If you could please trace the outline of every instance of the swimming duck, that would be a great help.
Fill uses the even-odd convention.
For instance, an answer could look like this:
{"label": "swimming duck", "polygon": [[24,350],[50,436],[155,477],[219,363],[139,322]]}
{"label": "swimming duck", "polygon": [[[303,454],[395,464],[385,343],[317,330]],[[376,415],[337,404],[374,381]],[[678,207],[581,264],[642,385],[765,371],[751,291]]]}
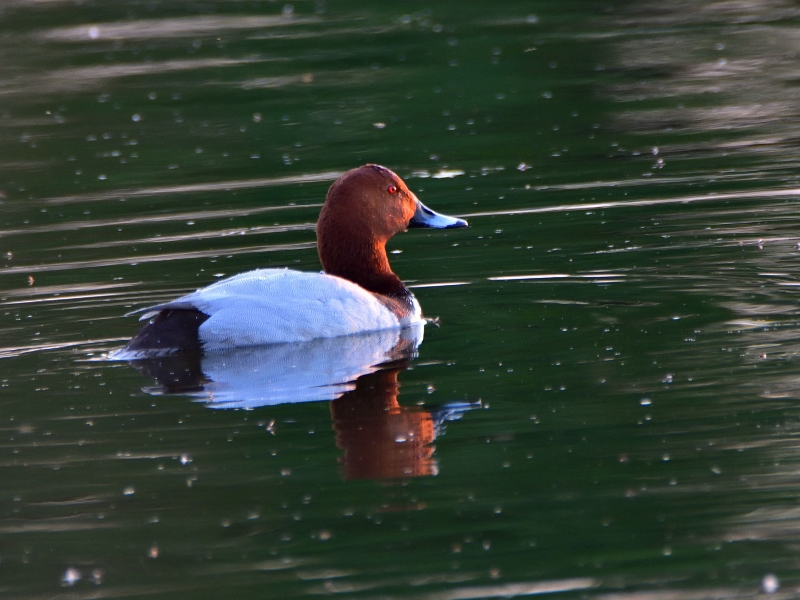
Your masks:
{"label": "swimming duck", "polygon": [[128,358],[164,355],[187,350],[216,350],[236,347],[307,341],[389,329],[403,328],[424,321],[419,303],[390,267],[385,248],[387,241],[395,234],[413,227],[446,228],[467,227],[467,221],[437,213],[422,204],[399,176],[385,167],[369,164],[346,172],[330,186],[317,225],[317,246],[324,273],[301,272],[285,269],[258,269],[230,277],[170,302],[134,311],[144,313],[140,320],[150,320],[113,358]]}

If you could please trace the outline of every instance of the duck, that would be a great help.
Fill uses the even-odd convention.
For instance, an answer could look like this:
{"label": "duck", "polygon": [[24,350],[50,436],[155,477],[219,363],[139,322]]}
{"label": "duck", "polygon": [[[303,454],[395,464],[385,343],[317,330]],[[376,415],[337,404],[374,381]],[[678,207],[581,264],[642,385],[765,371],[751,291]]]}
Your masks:
{"label": "duck", "polygon": [[301,342],[408,327],[425,323],[420,304],[409,289],[391,269],[385,246],[391,237],[410,228],[450,229],[468,227],[466,220],[435,212],[423,204],[400,177],[388,168],[375,164],[366,164],[343,174],[330,186],[316,226],[317,248],[323,272],[305,272],[281,268],[256,269],[227,278],[169,302],[143,308],[128,314],[143,313],[139,320],[148,322],[111,358],[128,359],[163,356],[186,351],[205,352],[242,347]]}

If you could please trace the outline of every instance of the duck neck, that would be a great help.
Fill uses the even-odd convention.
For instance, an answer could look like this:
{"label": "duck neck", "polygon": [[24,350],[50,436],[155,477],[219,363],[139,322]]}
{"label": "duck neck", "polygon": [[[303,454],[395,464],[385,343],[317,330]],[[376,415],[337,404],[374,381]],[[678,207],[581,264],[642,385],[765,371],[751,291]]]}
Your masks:
{"label": "duck neck", "polygon": [[399,299],[407,299],[411,294],[403,283],[391,269],[385,249],[385,242],[373,240],[362,240],[351,238],[334,243],[324,235],[318,235],[318,249],[321,262],[326,273],[344,278],[373,293]]}

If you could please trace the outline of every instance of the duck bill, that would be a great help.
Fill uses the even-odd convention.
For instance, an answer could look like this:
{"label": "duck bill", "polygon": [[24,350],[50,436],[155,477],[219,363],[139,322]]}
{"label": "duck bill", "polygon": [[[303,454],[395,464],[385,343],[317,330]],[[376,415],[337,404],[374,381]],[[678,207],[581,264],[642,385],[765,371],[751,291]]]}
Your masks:
{"label": "duck bill", "polygon": [[416,211],[409,223],[408,228],[435,228],[439,229],[448,228],[459,228],[468,226],[467,221],[438,213],[425,206],[417,198],[416,203]]}

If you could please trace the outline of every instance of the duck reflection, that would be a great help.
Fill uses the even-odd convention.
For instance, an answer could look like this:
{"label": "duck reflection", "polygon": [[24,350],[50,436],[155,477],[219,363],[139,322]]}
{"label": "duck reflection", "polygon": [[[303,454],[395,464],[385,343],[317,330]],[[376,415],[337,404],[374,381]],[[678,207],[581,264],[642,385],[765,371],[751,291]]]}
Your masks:
{"label": "duck reflection", "polygon": [[363,376],[357,381],[356,389],[331,402],[331,413],[336,434],[336,444],[344,453],[340,459],[343,477],[350,479],[377,478],[383,479],[433,475],[438,473],[432,443],[436,437],[436,429],[433,415],[430,411],[399,406],[397,399],[399,389],[398,376],[401,368],[396,367]]}
{"label": "duck reflection", "polygon": [[151,394],[186,394],[214,409],[249,409],[292,402],[329,401],[337,446],[344,452],[340,459],[343,477],[347,479],[392,479],[435,475],[438,471],[432,443],[442,432],[444,422],[460,418],[465,411],[477,407],[480,403],[452,403],[433,408],[405,407],[398,403],[399,373],[407,369],[423,337],[422,325],[397,331],[384,331],[332,339],[324,339],[302,344],[285,344],[241,349],[205,354],[187,354],[131,361],[132,366],[145,375],[154,378],[159,385],[144,389]]}

